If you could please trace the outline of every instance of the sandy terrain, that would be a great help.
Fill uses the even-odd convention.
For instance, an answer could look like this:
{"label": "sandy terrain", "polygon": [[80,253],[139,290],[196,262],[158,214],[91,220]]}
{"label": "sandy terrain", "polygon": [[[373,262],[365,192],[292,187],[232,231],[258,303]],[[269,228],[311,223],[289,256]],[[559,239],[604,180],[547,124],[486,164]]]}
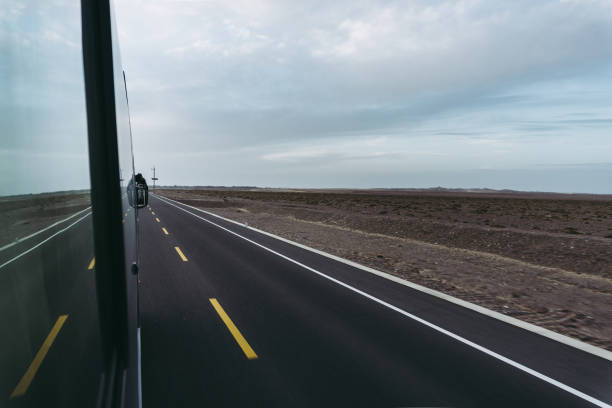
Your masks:
{"label": "sandy terrain", "polygon": [[89,193],[65,192],[67,193],[50,193],[31,195],[0,197],[0,247],[46,227],[75,213],[89,206],[90,202]]}
{"label": "sandy terrain", "polygon": [[161,194],[284,237],[404,278],[408,280],[607,349],[612,351],[612,196],[583,196],[518,193],[372,190],[366,191],[317,191],[176,189],[156,191]]}

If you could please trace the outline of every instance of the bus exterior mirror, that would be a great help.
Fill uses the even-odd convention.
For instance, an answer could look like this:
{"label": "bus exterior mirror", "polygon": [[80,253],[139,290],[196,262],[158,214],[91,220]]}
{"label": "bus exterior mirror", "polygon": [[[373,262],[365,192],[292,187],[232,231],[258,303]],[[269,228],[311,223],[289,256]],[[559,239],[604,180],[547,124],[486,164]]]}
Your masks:
{"label": "bus exterior mirror", "polygon": [[136,187],[136,207],[138,208],[142,208],[147,206],[148,202],[148,188],[145,186],[140,186],[140,185]]}

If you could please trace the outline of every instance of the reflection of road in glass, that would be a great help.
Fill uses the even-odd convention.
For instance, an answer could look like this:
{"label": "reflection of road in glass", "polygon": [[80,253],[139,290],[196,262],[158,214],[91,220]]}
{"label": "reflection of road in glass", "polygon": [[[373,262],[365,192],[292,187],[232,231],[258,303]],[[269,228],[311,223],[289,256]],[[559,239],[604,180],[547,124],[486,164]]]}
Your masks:
{"label": "reflection of road in glass", "polygon": [[[88,269],[94,255],[94,247],[90,195],[89,157],[81,40],[81,14],[78,0],[58,3],[24,2],[22,12],[3,15],[3,27],[10,29],[10,38],[38,38],[40,33],[53,33],[63,41],[32,41],[26,47],[18,41],[3,41],[3,60],[10,68],[3,80],[3,111],[11,113],[9,121],[1,121],[2,133],[10,136],[0,138],[3,171],[0,177],[0,328],[0,406],[95,406],[103,367],[94,268]],[[18,149],[9,144],[18,140]]]}
{"label": "reflection of road in glass", "polygon": [[[102,367],[94,271],[90,267],[93,256],[93,238],[88,194],[81,193],[45,195],[16,200],[26,204],[20,212],[29,218],[12,220],[14,225],[4,234],[21,235],[28,229],[18,227],[24,225],[44,226],[69,210],[75,212],[1,248],[0,251],[0,324],[4,329],[0,341],[0,394],[8,404],[31,405],[61,404],[65,401],[72,405],[89,405],[94,403]],[[5,205],[3,215],[12,213]],[[4,198],[4,204],[12,201]]]}

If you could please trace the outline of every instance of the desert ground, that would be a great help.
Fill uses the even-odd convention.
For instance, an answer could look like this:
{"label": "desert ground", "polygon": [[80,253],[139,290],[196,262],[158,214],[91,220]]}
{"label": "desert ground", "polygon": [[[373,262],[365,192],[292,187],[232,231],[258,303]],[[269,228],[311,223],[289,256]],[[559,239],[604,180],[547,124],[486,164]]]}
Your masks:
{"label": "desert ground", "polygon": [[157,193],[295,241],[362,264],[606,349],[612,350],[612,196],[578,195],[484,191],[416,190],[312,190],[181,188],[157,189]]}
{"label": "desert ground", "polygon": [[33,233],[88,207],[90,203],[90,197],[88,192],[60,192],[56,193],[35,194],[16,196],[0,197],[0,247]]}

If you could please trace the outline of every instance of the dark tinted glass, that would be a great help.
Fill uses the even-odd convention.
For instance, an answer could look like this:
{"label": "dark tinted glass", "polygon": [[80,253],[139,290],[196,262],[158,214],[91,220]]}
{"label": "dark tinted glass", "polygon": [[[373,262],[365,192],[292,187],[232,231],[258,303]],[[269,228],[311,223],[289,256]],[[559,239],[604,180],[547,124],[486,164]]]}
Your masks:
{"label": "dark tinted glass", "polygon": [[0,99],[0,314],[0,406],[95,406],[102,372],[91,215],[87,135],[81,44],[80,0],[69,0],[57,2],[4,2],[0,14],[0,84],[3,95]]}

